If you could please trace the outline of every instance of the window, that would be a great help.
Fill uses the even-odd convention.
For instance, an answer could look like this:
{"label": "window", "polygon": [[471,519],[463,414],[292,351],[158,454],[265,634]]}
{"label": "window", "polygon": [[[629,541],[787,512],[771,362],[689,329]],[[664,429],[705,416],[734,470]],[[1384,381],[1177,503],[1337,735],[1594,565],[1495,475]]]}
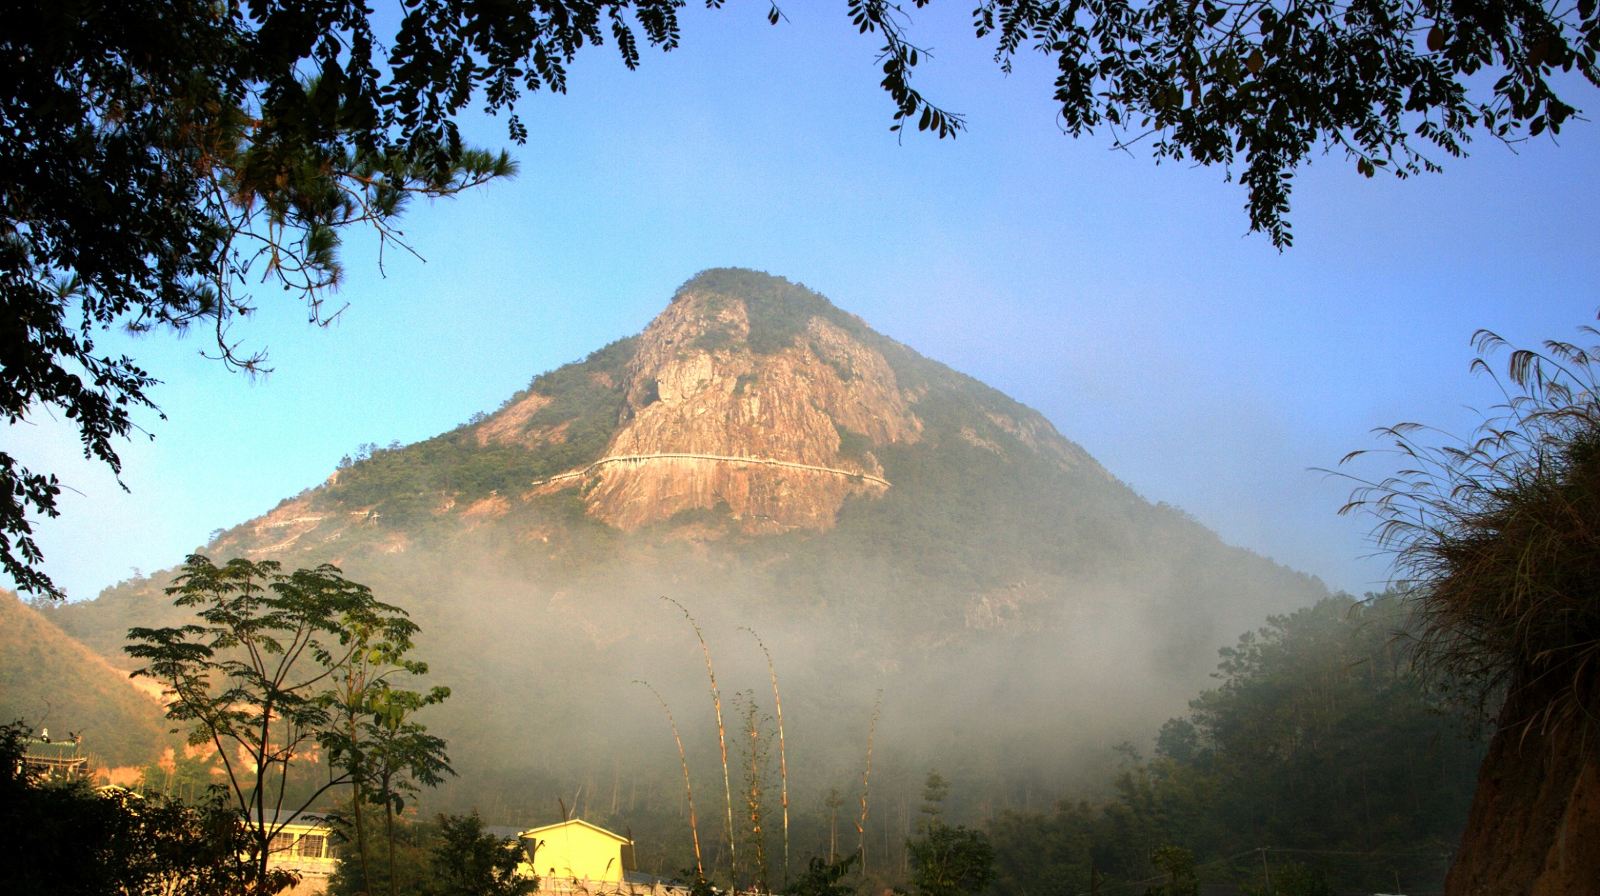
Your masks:
{"label": "window", "polygon": [[301,837],[296,845],[295,852],[302,857],[313,858],[324,858],[326,853],[326,836],[322,834],[306,834]]}

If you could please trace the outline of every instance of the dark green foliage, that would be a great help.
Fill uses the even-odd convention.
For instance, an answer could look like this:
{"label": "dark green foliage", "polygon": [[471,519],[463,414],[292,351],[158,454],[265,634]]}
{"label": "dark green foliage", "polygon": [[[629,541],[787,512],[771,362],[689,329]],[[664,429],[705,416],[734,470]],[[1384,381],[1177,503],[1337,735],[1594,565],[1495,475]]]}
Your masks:
{"label": "dark green foliage", "polygon": [[438,839],[438,829],[430,822],[403,822],[396,823],[394,838],[386,839],[371,861],[366,863],[368,877],[364,875],[354,849],[354,832],[350,824],[350,814],[347,808],[336,815],[343,841],[338,853],[336,872],[328,880],[326,890],[328,896],[376,896],[390,892],[391,884],[399,893],[416,894],[430,875],[429,865],[433,847]]}
{"label": "dark green foliage", "polygon": [[1240,889],[1242,896],[1335,896],[1322,871],[1303,864],[1291,862],[1263,869],[1263,880],[1258,883],[1243,884]]}
{"label": "dark green foliage", "polygon": [[[420,709],[443,702],[450,694],[449,688],[435,687],[424,693],[406,688],[401,685],[429,672],[426,664],[408,657],[413,626],[391,627],[387,633],[367,622],[353,621],[349,626],[349,638],[362,649],[333,672],[332,717],[320,740],[331,765],[346,771],[351,785],[350,814],[361,878],[370,879],[371,838],[366,822],[368,805],[381,807],[386,858],[394,861],[397,816],[422,787],[435,787],[454,772],[447,759],[444,740],[431,734],[413,717]],[[397,875],[391,867],[385,874],[393,888]]]}
{"label": "dark green foliage", "polygon": [[[548,426],[574,421],[578,430],[603,429],[602,444],[616,425],[616,416],[621,407],[620,389],[627,367],[637,350],[638,336],[615,341],[591,353],[580,363],[567,365],[536,377],[529,387],[529,391],[550,397],[551,401],[530,418],[530,426]],[[569,432],[568,439],[588,443],[594,440],[593,436]]]}
{"label": "dark green foliage", "polygon": [[916,896],[970,896],[983,892],[995,878],[994,851],[987,836],[982,832],[962,826],[951,827],[933,821],[921,837],[910,841],[907,846],[910,865],[910,882]]}
{"label": "dark green foliage", "polygon": [[850,896],[856,892],[856,888],[843,882],[860,859],[859,853],[853,853],[830,863],[819,856],[809,859],[807,870],[784,891],[785,896]]}
{"label": "dark green foliage", "polygon": [[[749,331],[746,346],[757,355],[773,354],[791,346],[804,331],[814,316],[832,323],[857,336],[869,331],[859,319],[839,309],[825,298],[802,285],[766,273],[740,268],[715,268],[700,272],[680,287],[679,294],[691,291],[719,295],[742,301],[748,317]],[[735,337],[731,331],[713,329],[703,335],[697,347],[712,350],[731,346]]]}
{"label": "dark green foliage", "polygon": [[949,793],[950,783],[936,771],[930,771],[924,781],[922,813],[925,817],[918,825],[919,836],[906,842],[906,856],[909,869],[909,881],[916,896],[969,896],[985,891],[995,878],[995,852],[986,833],[963,826],[952,827],[942,822],[943,804]]}
{"label": "dark green foliage", "polygon": [[520,445],[479,445],[471,433],[458,430],[399,449],[381,449],[346,469],[326,494],[339,503],[354,508],[372,508],[382,526],[402,527],[426,521],[448,498],[474,499],[499,491],[509,492],[526,488],[532,481],[564,470],[563,462],[576,453],[565,449],[537,452]]}
{"label": "dark green foliage", "polygon": [[144,794],[160,794],[182,802],[195,803],[214,787],[211,765],[207,762],[189,755],[184,751],[175,751],[170,763],[162,761],[150,761],[141,767],[137,789]]}
{"label": "dark green foliage", "polygon": [[839,453],[841,457],[859,461],[863,461],[873,448],[871,440],[865,436],[835,424],[839,439]]}
{"label": "dark green foliage", "polygon": [[692,869],[685,869],[684,876],[691,880],[688,890],[690,896],[718,896],[721,892],[712,882]]}
{"label": "dark green foliage", "polygon": [[1366,177],[1386,169],[1401,177],[1439,169],[1439,159],[1460,155],[1475,133],[1506,139],[1555,131],[1577,110],[1558,96],[1553,76],[1576,69],[1591,83],[1599,84],[1600,19],[1592,2],[1557,8],[1533,0],[1464,6],[1417,0],[1395,0],[1352,7],[1334,0],[1237,6],[1212,2],[1184,5],[1098,0],[1067,5],[1002,0],[979,4],[978,30],[996,37],[1003,66],[1023,47],[1034,47],[1054,59],[1058,72],[1055,93],[1062,129],[1076,137],[1102,126],[1130,128],[1140,141],[1150,135],[1154,157],[1242,168],[1237,179],[1248,189],[1251,229],[1265,231],[1280,248],[1292,242],[1286,217],[1294,172],[1316,152],[1340,152]]}
{"label": "dark green foliage", "polygon": [[213,790],[191,805],[160,796],[141,796],[118,788],[99,793],[80,780],[43,782],[23,775],[19,761],[30,732],[10,724],[0,729],[0,892],[41,896],[114,896],[158,892],[175,896],[238,896],[275,893],[294,880],[284,872],[267,872],[264,878],[248,860],[249,833],[238,814],[227,807],[222,793]]}
{"label": "dark green foliage", "polygon": [[1162,882],[1146,890],[1146,896],[1198,896],[1199,880],[1195,870],[1194,853],[1180,847],[1164,846],[1152,852],[1151,863],[1164,878]]}
{"label": "dark green foliage", "polygon": [[485,832],[481,818],[475,812],[466,816],[438,816],[439,839],[432,851],[429,867],[430,878],[422,887],[426,896],[519,896],[535,891],[538,879],[524,879],[515,875],[520,856],[519,848]]}
{"label": "dark green foliage", "polygon": [[943,813],[943,804],[948,795],[950,786],[948,781],[936,771],[930,771],[924,783],[923,804],[919,811],[924,817],[920,825],[925,831],[940,826],[940,818]]}
{"label": "dark green foliage", "polygon": [[1061,804],[1052,815],[1005,813],[990,830],[997,847],[1000,894],[1088,891],[1091,872],[1126,882],[1165,873],[1151,856],[1176,843],[1193,852],[1200,881],[1261,882],[1263,844],[1270,863],[1283,864],[1283,853],[1304,865],[1305,891],[1316,894],[1321,879],[1338,891],[1392,888],[1396,874],[1408,881],[1441,879],[1465,818],[1483,745],[1464,738],[1463,712],[1410,668],[1396,639],[1407,619],[1402,599],[1386,594],[1358,603],[1342,596],[1280,618],[1223,652],[1219,686],[1191,702],[1191,715],[1164,725],[1154,759],[1132,762],[1115,780],[1115,797],[1104,805]]}

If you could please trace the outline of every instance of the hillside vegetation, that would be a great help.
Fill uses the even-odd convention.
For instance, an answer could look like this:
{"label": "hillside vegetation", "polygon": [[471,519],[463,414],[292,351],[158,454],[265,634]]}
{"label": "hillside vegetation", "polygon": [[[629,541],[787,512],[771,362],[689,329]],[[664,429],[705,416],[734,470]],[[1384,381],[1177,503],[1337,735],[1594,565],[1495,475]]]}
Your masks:
{"label": "hillside vegetation", "polygon": [[0,725],[23,720],[37,731],[48,727],[53,737],[64,738],[75,732],[84,736],[83,748],[97,767],[139,764],[152,758],[168,740],[158,698],[133,686],[125,673],[112,668],[105,659],[84,647],[10,592],[0,592],[0,721]]}

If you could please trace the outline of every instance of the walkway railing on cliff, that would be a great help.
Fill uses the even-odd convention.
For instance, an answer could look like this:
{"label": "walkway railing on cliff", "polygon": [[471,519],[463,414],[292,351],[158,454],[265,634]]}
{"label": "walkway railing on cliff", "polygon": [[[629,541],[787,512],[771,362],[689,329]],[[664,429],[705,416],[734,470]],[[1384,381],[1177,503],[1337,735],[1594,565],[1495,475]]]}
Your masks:
{"label": "walkway railing on cliff", "polygon": [[654,460],[696,460],[769,466],[835,475],[857,481],[868,482],[886,488],[891,487],[891,482],[881,477],[869,473],[770,458],[741,456],[731,456],[684,452],[651,454],[615,455],[602,458],[581,469],[570,471],[532,482],[533,488],[580,479],[593,474],[601,467],[613,464],[640,464]]}

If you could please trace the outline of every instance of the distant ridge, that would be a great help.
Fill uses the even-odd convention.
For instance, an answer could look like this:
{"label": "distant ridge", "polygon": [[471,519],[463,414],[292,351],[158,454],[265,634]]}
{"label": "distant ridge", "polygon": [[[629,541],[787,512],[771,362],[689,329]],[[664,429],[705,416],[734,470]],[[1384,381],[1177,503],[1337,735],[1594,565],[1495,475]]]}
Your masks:
{"label": "distant ridge", "polygon": [[135,764],[152,759],[168,739],[159,697],[137,686],[100,656],[69,636],[43,614],[20,601],[14,593],[0,591],[0,724],[24,719],[37,731],[49,727],[57,738],[75,732],[84,735],[84,746],[99,766]]}

